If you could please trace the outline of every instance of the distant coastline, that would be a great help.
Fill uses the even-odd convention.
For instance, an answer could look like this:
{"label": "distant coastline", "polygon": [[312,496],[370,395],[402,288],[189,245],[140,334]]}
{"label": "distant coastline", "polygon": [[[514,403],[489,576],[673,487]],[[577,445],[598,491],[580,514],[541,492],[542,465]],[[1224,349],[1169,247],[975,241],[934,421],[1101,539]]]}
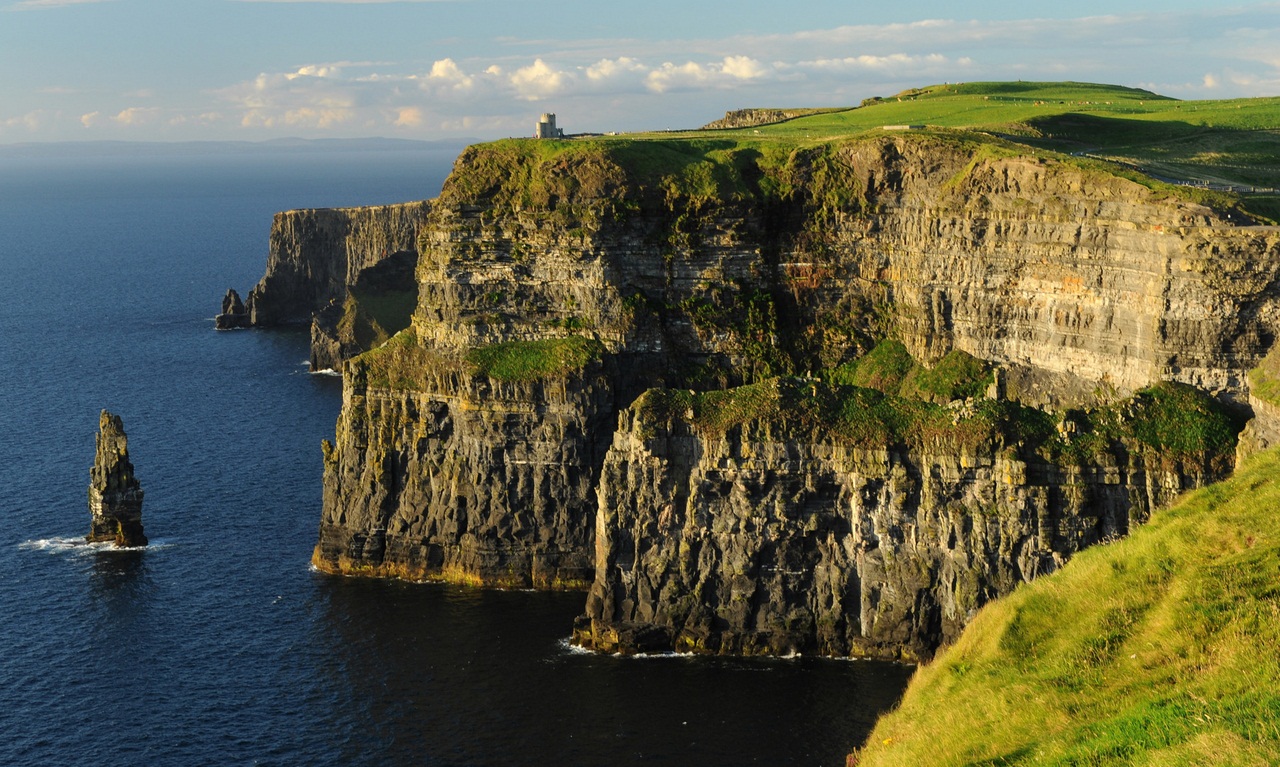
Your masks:
{"label": "distant coastline", "polygon": [[90,141],[0,143],[0,158],[81,157],[176,156],[216,155],[258,153],[300,153],[346,151],[427,151],[462,148],[480,140],[473,138],[444,139],[431,141],[376,137],[347,139],[341,138],[323,139],[284,138],[259,141],[213,141],[145,142],[100,140]]}

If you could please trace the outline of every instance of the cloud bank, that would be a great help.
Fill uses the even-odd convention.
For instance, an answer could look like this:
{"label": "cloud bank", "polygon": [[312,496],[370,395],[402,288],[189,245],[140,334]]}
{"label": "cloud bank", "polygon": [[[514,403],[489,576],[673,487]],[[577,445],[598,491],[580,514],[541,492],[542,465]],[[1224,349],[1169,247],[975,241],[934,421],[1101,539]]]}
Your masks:
{"label": "cloud bank", "polygon": [[[568,130],[601,131],[696,127],[735,107],[850,106],[871,95],[886,96],[912,86],[973,80],[1064,79],[1108,82],[1147,88],[1172,96],[1201,98],[1280,94],[1280,4],[1269,3],[1245,8],[1152,14],[1116,14],[1073,19],[1030,19],[997,21],[927,20],[904,24],[850,25],[792,33],[697,40],[642,40],[500,41],[473,58],[428,55],[420,62],[374,61],[304,62],[285,71],[264,71],[249,79],[185,97],[190,103],[174,103],[161,94],[140,93],[75,113],[80,125],[101,132],[214,129],[254,138],[275,135],[399,135],[413,137],[526,135],[540,111],[557,111]],[[47,125],[58,116],[0,114],[0,139],[33,124]],[[356,0],[241,0],[245,2],[352,2]],[[54,5],[78,0],[30,0],[22,5]]]}

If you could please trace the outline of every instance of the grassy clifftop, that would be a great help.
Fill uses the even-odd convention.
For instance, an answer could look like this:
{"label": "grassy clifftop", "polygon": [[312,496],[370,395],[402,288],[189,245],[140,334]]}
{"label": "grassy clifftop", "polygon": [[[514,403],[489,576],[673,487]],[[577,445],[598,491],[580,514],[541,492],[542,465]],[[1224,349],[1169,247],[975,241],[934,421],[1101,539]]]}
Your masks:
{"label": "grassy clifftop", "polygon": [[1231,480],[1196,491],[1134,531],[1127,539],[1080,553],[1060,572],[1037,580],[983,609],[954,646],[917,672],[899,709],[880,721],[857,760],[857,765],[1089,765],[1094,764],[1263,765],[1280,763],[1280,513],[1280,450],[1255,455]]}
{"label": "grassy clifftop", "polygon": [[[914,89],[892,97],[866,100],[862,107],[824,112],[754,128],[583,137],[566,140],[511,139],[470,147],[462,156],[442,195],[447,202],[508,204],[521,209],[551,209],[584,201],[612,201],[622,208],[656,200],[700,203],[790,199],[798,192],[817,200],[841,191],[856,194],[856,179],[842,177],[834,147],[893,134],[909,141],[941,141],[970,154],[982,147],[1003,155],[1033,154],[1068,166],[1126,175],[1161,191],[1226,209],[1240,204],[1266,221],[1280,215],[1280,197],[1268,189],[1280,186],[1280,98],[1182,102],[1138,89],[1080,83],[974,83]],[[1178,180],[1247,186],[1261,190],[1214,194],[1163,183]]]}

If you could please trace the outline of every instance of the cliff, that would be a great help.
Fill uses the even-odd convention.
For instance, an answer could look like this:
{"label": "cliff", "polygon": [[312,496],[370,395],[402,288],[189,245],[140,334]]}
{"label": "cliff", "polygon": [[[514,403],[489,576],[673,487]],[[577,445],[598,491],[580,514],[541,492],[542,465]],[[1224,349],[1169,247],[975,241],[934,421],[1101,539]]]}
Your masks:
{"label": "cliff", "polygon": [[[466,150],[420,229],[412,328],[344,366],[344,405],[335,441],[325,449],[325,506],[314,564],[322,570],[512,585],[581,586],[596,578],[581,642],[634,649],[649,642],[710,651],[755,652],[800,648],[838,654],[921,655],[956,633],[978,604],[1139,520],[1179,491],[1223,475],[1223,458],[1165,461],[1113,431],[1087,459],[1062,460],[993,427],[967,453],[948,440],[856,443],[744,424],[730,436],[710,438],[674,421],[650,424],[628,408],[649,387],[699,392],[828,373],[867,355],[881,338],[894,338],[929,372],[960,352],[995,370],[992,393],[1070,431],[1083,413],[1100,412],[1163,381],[1181,382],[1245,410],[1248,372],[1269,348],[1277,330],[1280,235],[1271,228],[1234,225],[1241,212],[1175,188],[1124,178],[1093,163],[969,136],[925,132],[809,145],[712,139],[499,142]],[[974,395],[931,387],[921,373],[905,399],[938,406]],[[707,541],[677,578],[664,568],[690,554],[671,540]],[[757,531],[735,539],[734,526]]]}
{"label": "cliff", "polygon": [[508,375],[423,350],[409,330],[385,345],[348,363],[344,371],[344,398],[335,441],[324,445],[324,508],[313,562],[322,569],[344,573],[447,580],[493,586],[583,589],[591,580],[594,509],[591,502],[596,471],[605,453],[612,424],[615,393],[592,345],[540,375]]}
{"label": "cliff", "polygon": [[[245,305],[249,326],[266,327],[281,324],[313,323],[312,370],[338,367],[343,359],[375,345],[407,325],[407,312],[398,310],[397,305],[406,303],[403,294],[413,292],[412,280],[402,276],[412,274],[416,257],[416,239],[430,209],[429,201],[371,207],[297,210],[277,213],[272,223],[266,273],[249,295]],[[350,287],[361,283],[362,276],[366,282],[362,294],[376,315],[404,316],[389,327],[361,335],[354,322],[341,327],[342,317],[358,315]],[[388,280],[385,274],[365,276],[371,270],[401,274],[401,279]],[[406,302],[411,306],[416,298],[411,295]],[[386,286],[391,295],[380,292]]]}
{"label": "cliff", "polygon": [[669,650],[740,654],[812,654],[920,659],[955,638],[982,604],[1058,567],[1082,548],[1121,536],[1181,492],[1224,477],[1231,470],[1235,428],[1220,407],[1189,387],[1165,384],[1109,408],[1075,413],[1056,425],[1040,411],[997,400],[957,400],[944,407],[814,379],[776,379],[740,389],[699,395],[660,389],[648,392],[623,414],[599,482],[595,580],[574,640],[593,649],[627,652]]}

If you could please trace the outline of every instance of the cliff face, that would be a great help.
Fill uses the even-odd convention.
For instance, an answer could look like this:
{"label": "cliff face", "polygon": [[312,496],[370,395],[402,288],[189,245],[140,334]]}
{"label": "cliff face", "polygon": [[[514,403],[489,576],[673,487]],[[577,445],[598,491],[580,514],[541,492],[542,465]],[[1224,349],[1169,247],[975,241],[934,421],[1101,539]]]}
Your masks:
{"label": "cliff face", "polygon": [[510,382],[495,380],[450,361],[409,351],[406,365],[384,359],[401,352],[405,337],[399,337],[370,358],[360,358],[348,364],[336,441],[325,446],[324,505],[319,541],[313,560],[320,569],[347,573],[447,580],[505,587],[585,588],[592,575],[593,493],[596,467],[602,462],[612,428],[613,390],[598,361],[556,379]]}
{"label": "cliff face", "polygon": [[658,353],[678,365],[693,359],[714,362],[725,383],[755,375],[819,370],[857,355],[873,337],[893,335],[926,362],[957,348],[1009,368],[1010,395],[1024,402],[1076,405],[1102,394],[1123,396],[1158,380],[1177,380],[1241,401],[1247,389],[1243,376],[1269,348],[1279,322],[1276,283],[1280,261],[1280,233],[1269,227],[1237,227],[1212,210],[1118,177],[1045,159],[1011,157],[919,136],[856,142],[819,151],[796,150],[780,168],[748,167],[706,193],[654,192],[621,167],[629,158],[564,159],[535,168],[544,189],[512,191],[517,171],[490,167],[491,157],[465,155],[423,233],[416,330],[429,345],[456,348],[578,331],[599,339],[617,353]]}
{"label": "cliff face", "polygon": [[[1220,474],[1197,464],[1154,465],[1117,442],[1094,459],[1065,463],[1022,452],[968,452],[898,441],[858,447],[780,432],[710,439],[673,424],[650,435],[628,414],[611,438],[618,415],[651,385],[713,390],[790,374],[821,374],[861,356],[880,338],[894,337],[928,365],[959,349],[1002,369],[996,389],[1014,401],[1051,408],[1100,406],[1162,380],[1183,381],[1226,400],[1245,401],[1247,372],[1268,349],[1276,332],[1280,235],[1266,228],[1236,226],[1209,207],[1070,161],[921,134],[787,150],[724,142],[502,142],[466,150],[421,229],[413,328],[347,365],[343,414],[325,463],[325,510],[314,564],[331,571],[550,586],[596,581],[580,640],[598,647],[658,645],[748,653],[801,647],[830,653],[919,654],[951,635],[979,603],[1139,519],[1179,490]],[[562,356],[591,343],[586,357]]]}
{"label": "cliff face", "polygon": [[[312,369],[337,368],[346,357],[372,347],[360,344],[350,331],[343,332],[338,325],[350,293],[349,287],[358,283],[365,272],[392,259],[416,261],[416,237],[430,210],[429,201],[371,207],[297,210],[278,213],[273,220],[266,273],[245,301],[251,327],[313,322]],[[413,288],[410,281],[394,286],[399,291]],[[313,323],[314,314],[324,313],[320,321]],[[414,266],[410,262],[406,273],[411,274]],[[395,333],[405,325],[390,330]]]}
{"label": "cliff face", "polygon": [[[1047,457],[997,423],[985,422],[970,403],[949,408],[953,429],[899,443],[849,439],[757,418],[723,431],[696,427],[689,416],[652,407],[652,391],[623,413],[599,482],[595,577],[585,613],[575,626],[574,641],[599,650],[628,652],[668,650],[739,654],[809,653],[918,659],[955,638],[981,605],[1032,578],[1054,570],[1079,549],[1119,536],[1187,489],[1224,477],[1230,464],[1229,449],[1181,454],[1121,438],[1083,454]],[[821,382],[801,381],[790,384],[822,390]]]}

